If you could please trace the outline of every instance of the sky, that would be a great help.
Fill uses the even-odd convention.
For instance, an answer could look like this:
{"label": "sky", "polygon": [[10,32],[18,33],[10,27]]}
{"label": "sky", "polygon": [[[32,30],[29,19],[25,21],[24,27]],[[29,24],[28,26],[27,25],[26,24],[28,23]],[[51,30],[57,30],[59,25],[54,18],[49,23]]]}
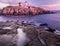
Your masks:
{"label": "sky", "polygon": [[18,4],[18,2],[25,2],[26,1],[32,5],[33,5],[45,8],[45,9],[56,10],[60,10],[60,0],[0,0],[0,6],[1,8],[3,4],[4,6],[4,7],[10,4],[7,3]]}

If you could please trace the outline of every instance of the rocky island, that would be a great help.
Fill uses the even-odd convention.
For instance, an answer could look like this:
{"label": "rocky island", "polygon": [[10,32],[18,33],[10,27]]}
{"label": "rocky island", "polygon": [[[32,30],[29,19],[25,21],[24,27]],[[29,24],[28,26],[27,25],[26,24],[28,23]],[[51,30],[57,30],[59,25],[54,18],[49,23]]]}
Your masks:
{"label": "rocky island", "polygon": [[48,10],[43,9],[43,8],[32,6],[26,5],[28,6],[24,5],[22,5],[19,1],[19,5],[17,6],[9,6],[5,7],[2,9],[2,13],[0,14],[5,15],[11,15],[9,16],[14,15],[34,15],[43,14],[47,14],[52,13],[54,12],[51,12]]}

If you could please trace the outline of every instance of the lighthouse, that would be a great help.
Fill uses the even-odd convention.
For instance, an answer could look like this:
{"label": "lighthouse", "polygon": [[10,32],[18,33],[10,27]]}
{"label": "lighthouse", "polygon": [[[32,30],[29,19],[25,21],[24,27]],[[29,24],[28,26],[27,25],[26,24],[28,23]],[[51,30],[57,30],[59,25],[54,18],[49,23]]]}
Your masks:
{"label": "lighthouse", "polygon": [[18,6],[21,6],[21,2],[17,3],[20,5]]}

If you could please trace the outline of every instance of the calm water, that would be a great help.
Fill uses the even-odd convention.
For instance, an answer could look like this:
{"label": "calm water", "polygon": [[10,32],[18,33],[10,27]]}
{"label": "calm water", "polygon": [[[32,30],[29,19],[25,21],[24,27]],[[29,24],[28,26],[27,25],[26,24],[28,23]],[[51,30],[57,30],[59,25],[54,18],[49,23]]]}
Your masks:
{"label": "calm water", "polygon": [[44,14],[31,17],[23,16],[10,16],[12,17],[8,16],[0,16],[0,21],[8,21],[6,20],[13,21],[18,21],[16,20],[23,21],[30,21],[36,23],[48,23],[48,25],[52,28],[60,30],[60,11],[59,13],[51,14]]}

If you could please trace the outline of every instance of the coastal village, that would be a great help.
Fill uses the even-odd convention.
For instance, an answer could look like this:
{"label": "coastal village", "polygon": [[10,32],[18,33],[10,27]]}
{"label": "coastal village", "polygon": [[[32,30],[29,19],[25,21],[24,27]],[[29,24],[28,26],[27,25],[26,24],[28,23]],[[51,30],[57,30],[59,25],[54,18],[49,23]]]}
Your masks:
{"label": "coastal village", "polygon": [[20,1],[17,6],[8,6],[3,8],[2,13],[4,15],[34,15],[43,14],[47,14],[52,12],[49,11],[39,7],[31,6],[27,3],[27,0],[23,5]]}

